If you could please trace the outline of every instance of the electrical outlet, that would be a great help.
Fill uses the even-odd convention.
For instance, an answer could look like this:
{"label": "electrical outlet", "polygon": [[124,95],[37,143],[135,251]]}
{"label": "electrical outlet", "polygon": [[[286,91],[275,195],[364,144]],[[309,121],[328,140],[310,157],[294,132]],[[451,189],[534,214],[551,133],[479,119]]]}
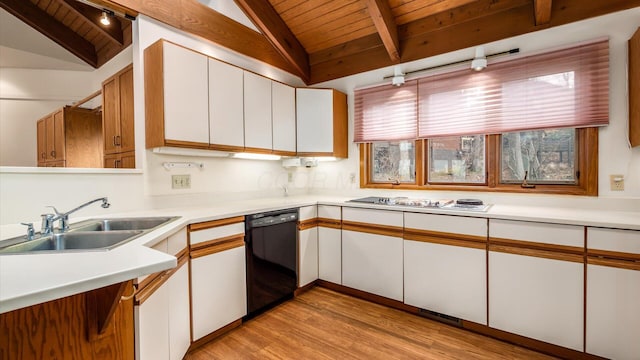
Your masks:
{"label": "electrical outlet", "polygon": [[188,175],[172,175],[171,180],[172,178],[172,189],[189,189],[191,184],[191,182],[190,175],[186,174]]}
{"label": "electrical outlet", "polygon": [[287,177],[288,181],[287,179],[288,183],[294,182],[293,181],[293,174],[292,172],[288,172]]}
{"label": "electrical outlet", "polygon": [[356,174],[354,173],[350,173],[349,178],[351,183],[354,184],[355,184],[356,180]]}
{"label": "electrical outlet", "polygon": [[624,191],[624,175],[610,175],[610,189],[613,191]]}

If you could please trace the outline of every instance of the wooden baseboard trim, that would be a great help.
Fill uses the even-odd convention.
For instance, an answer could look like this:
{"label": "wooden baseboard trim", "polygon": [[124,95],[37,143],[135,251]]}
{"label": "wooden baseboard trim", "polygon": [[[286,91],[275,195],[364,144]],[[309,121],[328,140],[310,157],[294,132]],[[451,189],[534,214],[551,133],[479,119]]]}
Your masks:
{"label": "wooden baseboard trim", "polygon": [[[464,320],[462,320],[462,328],[466,330],[490,337],[526,348],[546,354],[566,359],[587,360],[604,360],[604,358],[552,344],[492,328],[484,325]],[[359,298],[382,305],[411,313],[419,316],[420,308],[404,304],[399,301],[387,298],[348,287],[323,280],[317,280],[317,285],[341,293]]]}
{"label": "wooden baseboard trim", "polygon": [[318,286],[324,287],[335,291],[365,300],[389,307],[417,314],[419,310],[417,307],[411,306],[399,301],[388,298],[352,288],[330,282],[323,280],[317,280]]}
{"label": "wooden baseboard trim", "polygon": [[556,345],[533,339],[523,336],[496,329],[480,324],[463,320],[462,323],[462,327],[467,330],[487,336],[546,354],[566,359],[587,360],[605,360],[605,358],[590,354],[566,348]]}
{"label": "wooden baseboard trim", "polygon": [[298,296],[308,291],[317,285],[318,280],[316,280],[304,286],[297,288],[294,292],[294,297]]}
{"label": "wooden baseboard trim", "polygon": [[242,319],[239,319],[217,330],[212,333],[192,342],[187,352],[188,353],[204,345],[217,338],[238,327],[242,325]]}

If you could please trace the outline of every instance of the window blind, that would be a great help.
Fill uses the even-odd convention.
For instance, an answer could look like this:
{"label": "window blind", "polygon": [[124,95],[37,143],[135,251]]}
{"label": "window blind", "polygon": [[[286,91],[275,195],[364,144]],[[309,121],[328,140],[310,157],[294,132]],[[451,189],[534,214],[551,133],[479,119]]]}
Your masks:
{"label": "window blind", "polygon": [[418,95],[417,80],[407,81],[404,85],[399,87],[390,85],[381,86],[358,90],[354,92],[354,142],[412,140],[417,138],[417,131],[418,113],[417,109]]}
{"label": "window blind", "polygon": [[418,138],[426,138],[444,136],[500,133],[516,131],[552,128],[603,126],[609,124],[609,50],[608,39],[536,55],[528,56],[492,64],[480,73],[467,69],[418,79],[419,105]]}

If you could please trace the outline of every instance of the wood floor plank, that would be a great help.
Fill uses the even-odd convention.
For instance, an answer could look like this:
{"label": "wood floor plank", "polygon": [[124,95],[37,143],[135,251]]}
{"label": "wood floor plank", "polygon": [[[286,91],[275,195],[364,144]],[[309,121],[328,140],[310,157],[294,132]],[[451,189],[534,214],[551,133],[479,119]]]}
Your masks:
{"label": "wood floor plank", "polygon": [[238,359],[429,359],[437,360],[448,359],[554,359],[548,356],[513,345],[401,311],[335,292],[326,288],[316,287],[245,323],[240,327],[205,345],[187,354],[185,360]]}

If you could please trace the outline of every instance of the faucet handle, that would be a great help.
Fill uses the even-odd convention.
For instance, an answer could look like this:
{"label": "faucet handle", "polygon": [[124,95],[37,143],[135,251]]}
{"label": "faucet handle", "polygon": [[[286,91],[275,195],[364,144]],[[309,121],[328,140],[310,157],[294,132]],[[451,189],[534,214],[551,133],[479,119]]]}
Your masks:
{"label": "faucet handle", "polygon": [[33,225],[33,223],[21,223],[21,225],[23,225],[27,226],[27,240],[33,240],[35,236],[35,231]]}
{"label": "faucet handle", "polygon": [[54,214],[42,214],[41,217],[42,221],[41,222],[41,234],[45,235],[53,233],[53,228]]}
{"label": "faucet handle", "polygon": [[61,213],[57,210],[55,206],[53,206],[47,205],[49,206],[45,206],[45,207],[53,209],[53,210],[55,214],[56,215],[62,215],[62,213]]}

